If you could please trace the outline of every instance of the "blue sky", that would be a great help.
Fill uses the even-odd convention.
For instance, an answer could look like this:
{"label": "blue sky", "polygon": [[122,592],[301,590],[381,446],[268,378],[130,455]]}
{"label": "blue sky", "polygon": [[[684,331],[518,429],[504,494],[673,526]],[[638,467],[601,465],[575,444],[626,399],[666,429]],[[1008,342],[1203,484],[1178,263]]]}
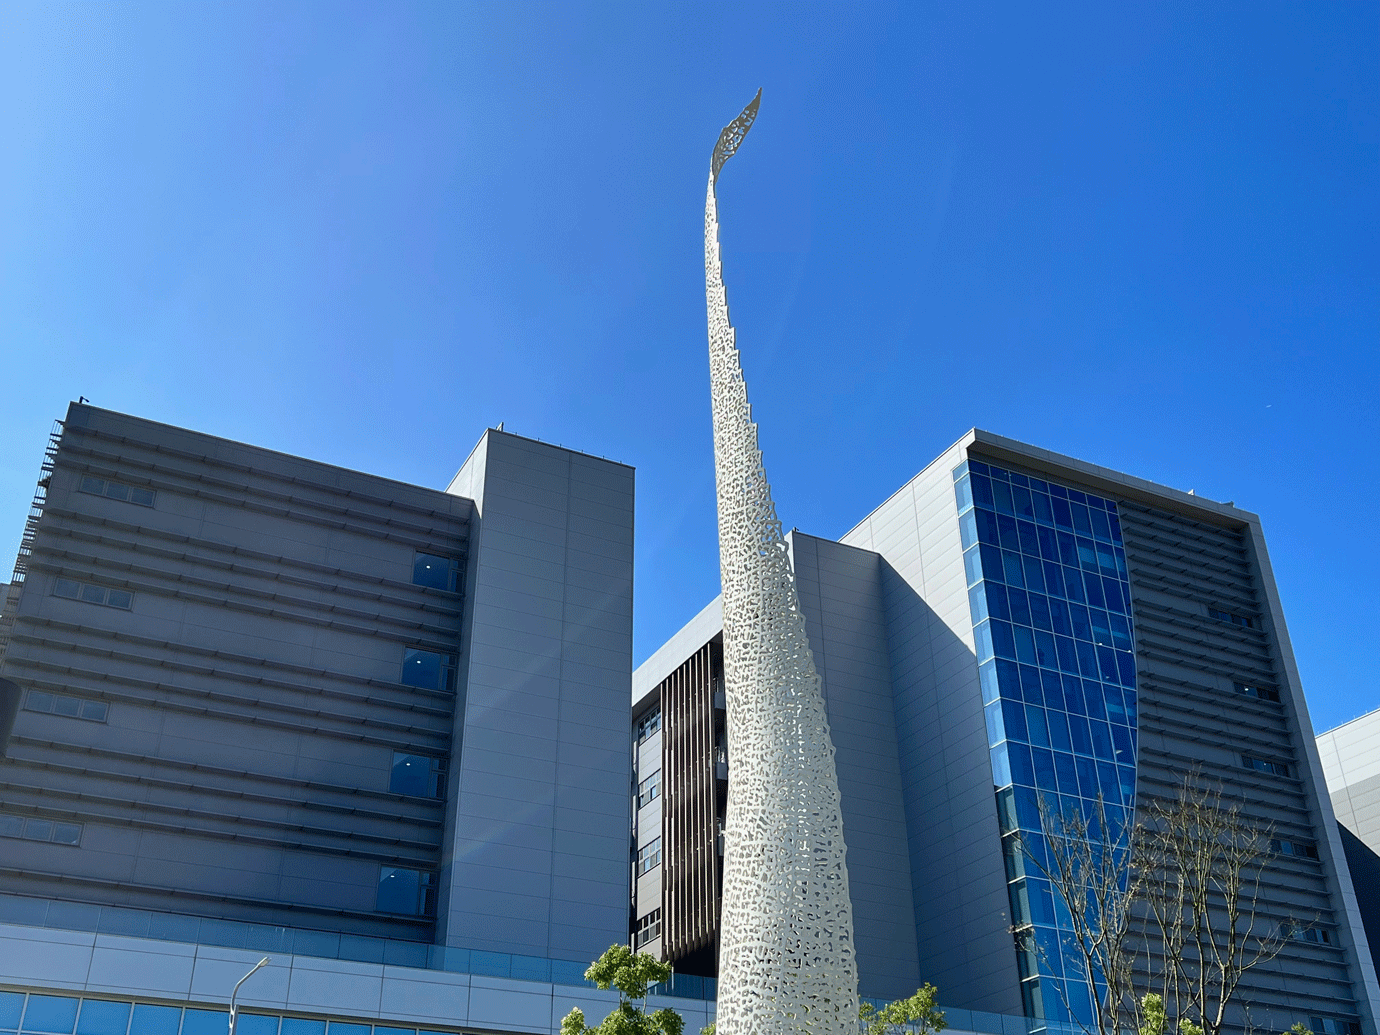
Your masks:
{"label": "blue sky", "polygon": [[1316,726],[1322,730],[1380,705],[1372,668],[1380,643],[1380,562],[1373,544],[1380,472],[1380,219],[1380,5],[1354,4],[939,5],[911,4],[117,4],[0,5],[0,356],[8,385],[0,409],[0,551],[16,547],[49,426],[72,399],[440,488],[489,424],[635,464],[638,480],[635,654],[641,660],[718,591],[702,277],[702,201],[709,154],[719,129],[762,86],[761,118],[719,185],[726,281],[779,512],[787,526],[836,537],[973,425],[1260,512]]}

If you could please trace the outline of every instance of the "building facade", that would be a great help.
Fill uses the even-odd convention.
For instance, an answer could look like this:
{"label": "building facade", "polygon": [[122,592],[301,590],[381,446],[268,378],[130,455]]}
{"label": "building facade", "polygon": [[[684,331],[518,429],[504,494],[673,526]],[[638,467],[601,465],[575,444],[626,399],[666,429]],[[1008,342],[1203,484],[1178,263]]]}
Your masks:
{"label": "building facade", "polygon": [[[1109,826],[1124,832],[1140,800],[1173,798],[1187,772],[1198,772],[1275,838],[1259,903],[1266,923],[1299,932],[1273,961],[1249,971],[1238,995],[1249,1011],[1232,1022],[1282,1030],[1297,1022],[1333,1034],[1374,1030],[1376,980],[1341,842],[1337,833],[1258,518],[1246,512],[976,430],[968,434],[836,543],[793,532],[793,561],[837,749],[862,995],[890,999],[932,980],[946,1005],[1060,1022],[1086,1015],[1090,1005],[1059,954],[1058,914],[1049,882],[1020,864],[1016,844],[1042,835],[1041,799],[1088,816],[1101,800]],[[633,929],[669,958],[711,973],[713,836],[708,760],[721,764],[716,733],[688,736],[672,727],[690,687],[692,729],[718,731],[700,658],[711,658],[721,622],[712,604],[633,674],[634,727],[661,726],[636,752],[634,778],[663,792],[638,812]]]}
{"label": "building facade", "polygon": [[1380,710],[1376,710],[1320,735],[1317,741],[1321,761],[1368,940],[1372,947],[1380,946]]}
{"label": "building facade", "polygon": [[[15,926],[0,947],[0,984],[39,996],[45,987],[192,996],[201,961],[219,974],[265,953],[306,974],[298,1010],[356,1003],[320,993],[356,974],[434,989],[425,1017],[456,1026],[471,1016],[463,1001],[439,1011],[435,997],[479,980],[545,983],[513,1015],[541,1021],[504,1030],[550,1031],[557,987],[583,996],[587,962],[626,935],[630,883],[627,857],[634,477],[630,467],[490,429],[445,491],[411,486],[74,403],[51,441],[4,620],[0,779],[0,920]],[[387,1020],[379,998],[362,1016]],[[136,946],[111,955],[109,938]]]}

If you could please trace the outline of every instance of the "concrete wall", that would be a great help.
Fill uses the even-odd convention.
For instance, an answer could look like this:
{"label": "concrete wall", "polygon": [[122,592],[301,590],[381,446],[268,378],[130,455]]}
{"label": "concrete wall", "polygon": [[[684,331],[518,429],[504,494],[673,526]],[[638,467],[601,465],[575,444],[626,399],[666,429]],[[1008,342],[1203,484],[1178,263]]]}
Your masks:
{"label": "concrete wall", "polygon": [[457,790],[455,811],[446,832],[446,867],[451,877],[439,935],[446,945],[571,960],[591,960],[613,943],[627,940],[629,888],[631,646],[634,476],[631,468],[491,429],[453,482],[450,491],[472,496],[478,509],[463,663],[464,717],[455,734],[463,746],[452,778]]}

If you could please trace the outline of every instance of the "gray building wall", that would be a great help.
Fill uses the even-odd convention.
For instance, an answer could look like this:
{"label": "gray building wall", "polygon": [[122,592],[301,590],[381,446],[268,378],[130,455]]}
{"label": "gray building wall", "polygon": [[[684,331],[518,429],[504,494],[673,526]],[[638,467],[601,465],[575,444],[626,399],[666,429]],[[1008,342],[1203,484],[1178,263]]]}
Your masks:
{"label": "gray building wall", "polygon": [[880,554],[910,864],[920,979],[937,984],[946,1005],[1016,1015],[1022,1010],[1001,847],[951,471],[965,458],[961,443],[950,448],[840,540]]}
{"label": "gray building wall", "polygon": [[445,859],[450,881],[441,905],[441,941],[451,946],[570,960],[590,960],[627,935],[629,901],[630,711],[634,472],[628,467],[490,429],[448,490],[475,500],[476,511],[462,674],[465,707],[454,734],[463,747],[452,777],[456,808],[445,832]]}
{"label": "gray building wall", "polygon": [[1320,735],[1317,739],[1318,753],[1337,820],[1341,839],[1373,961],[1375,952],[1380,945],[1380,710],[1376,710]]}
{"label": "gray building wall", "polygon": [[840,790],[860,992],[865,997],[893,1000],[911,995],[921,984],[914,932],[911,877],[889,659],[881,559],[876,553],[805,535],[797,530],[788,536],[800,600],[811,648],[822,680]]}
{"label": "gray building wall", "polygon": [[[454,654],[461,622],[460,597],[411,584],[414,550],[464,556],[472,505],[466,500],[73,403],[67,415],[3,668],[28,694],[0,764],[0,812],[11,818],[77,824],[80,844],[5,838],[0,864],[7,892],[429,942],[433,920],[380,913],[375,902],[381,867],[434,871],[440,862],[443,802],[389,791],[393,751],[448,756],[454,694],[400,685],[403,652],[409,645]],[[132,595],[127,609],[54,595],[57,578]],[[84,476],[154,492],[152,507],[78,490]],[[81,714],[34,710],[35,692],[79,703]]]}

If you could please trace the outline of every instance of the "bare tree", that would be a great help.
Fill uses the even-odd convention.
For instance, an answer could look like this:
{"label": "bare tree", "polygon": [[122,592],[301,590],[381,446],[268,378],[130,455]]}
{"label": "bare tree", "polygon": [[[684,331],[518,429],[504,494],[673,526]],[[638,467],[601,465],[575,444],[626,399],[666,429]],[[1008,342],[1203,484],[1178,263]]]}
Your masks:
{"label": "bare tree", "polygon": [[[1239,986],[1247,972],[1277,956],[1292,931],[1310,926],[1291,917],[1283,922],[1263,914],[1261,898],[1262,875],[1271,856],[1270,829],[1252,824],[1237,803],[1224,803],[1221,789],[1209,786],[1196,772],[1187,774],[1176,798],[1143,801],[1135,827],[1127,827],[1099,797],[1091,809],[1060,812],[1051,798],[1039,800],[1042,836],[1022,831],[1014,835],[1019,864],[1049,881],[1061,911],[1060,946],[1066,983],[1058,985],[1067,1007],[1086,1032],[1109,1035],[1125,1031],[1175,1032],[1179,1035],[1221,1035],[1237,1002]],[[1065,985],[1080,981],[1085,985],[1094,1016],[1080,1019]],[[1035,940],[1034,927],[1028,923],[1013,929],[1025,949],[1048,961],[1050,956]]]}
{"label": "bare tree", "polygon": [[1242,813],[1241,803],[1224,803],[1221,788],[1208,785],[1197,773],[1189,773],[1174,800],[1153,799],[1145,804],[1133,843],[1132,867],[1137,874],[1137,931],[1141,939],[1150,991],[1161,995],[1167,1017],[1183,1028],[1187,1021],[1209,1035],[1222,1033],[1242,980],[1250,970],[1273,959],[1283,949],[1292,929],[1310,926],[1291,917],[1284,922],[1262,914],[1261,880],[1271,855],[1269,828],[1258,826]]}
{"label": "bare tree", "polygon": [[[1090,1023],[1080,1018],[1063,983],[1057,987],[1067,1009],[1085,1031],[1106,1035],[1117,1033],[1120,1019],[1132,1010],[1131,955],[1127,942],[1136,892],[1135,875],[1130,865],[1133,831],[1108,810],[1100,794],[1088,814],[1078,807],[1061,812],[1054,800],[1041,795],[1038,804],[1043,836],[1037,837],[1025,832],[1017,833],[1015,846],[1020,862],[1048,880],[1064,915],[1065,929],[1060,931],[1060,950],[1066,982],[1082,982],[1094,1012]],[[1025,952],[1049,960],[1045,949],[1037,943],[1033,925],[1027,924],[1015,929]]]}

